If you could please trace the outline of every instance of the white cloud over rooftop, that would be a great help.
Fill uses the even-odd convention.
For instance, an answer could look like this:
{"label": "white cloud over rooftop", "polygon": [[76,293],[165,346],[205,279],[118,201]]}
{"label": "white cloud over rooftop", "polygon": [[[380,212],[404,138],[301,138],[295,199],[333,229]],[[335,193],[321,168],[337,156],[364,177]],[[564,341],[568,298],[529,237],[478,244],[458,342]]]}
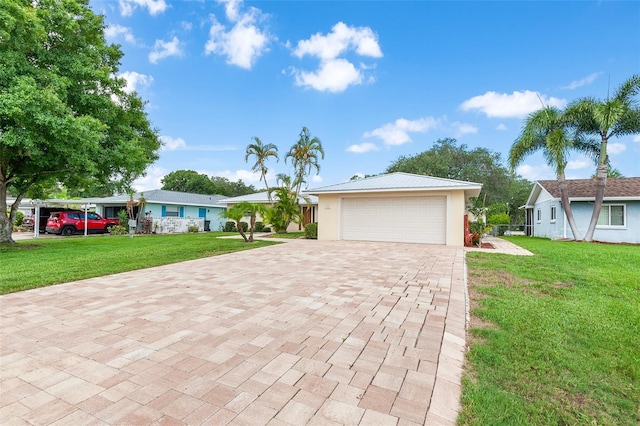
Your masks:
{"label": "white cloud over rooftop", "polygon": [[484,113],[488,118],[523,118],[535,111],[540,109],[544,106],[551,106],[560,108],[564,108],[567,104],[567,100],[541,94],[534,91],[527,90],[523,92],[515,91],[510,94],[491,91],[486,92],[485,94],[473,97],[463,102],[459,107],[464,111],[476,111]]}

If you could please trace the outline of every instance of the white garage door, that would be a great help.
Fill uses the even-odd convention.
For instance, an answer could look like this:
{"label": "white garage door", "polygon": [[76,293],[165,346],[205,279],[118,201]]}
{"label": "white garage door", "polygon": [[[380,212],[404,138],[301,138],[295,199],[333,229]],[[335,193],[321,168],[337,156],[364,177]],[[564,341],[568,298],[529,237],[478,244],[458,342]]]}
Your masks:
{"label": "white garage door", "polygon": [[403,242],[438,244],[446,244],[446,196],[437,197],[406,197],[374,198],[347,198],[342,200],[341,209],[341,223],[342,239],[349,240]]}

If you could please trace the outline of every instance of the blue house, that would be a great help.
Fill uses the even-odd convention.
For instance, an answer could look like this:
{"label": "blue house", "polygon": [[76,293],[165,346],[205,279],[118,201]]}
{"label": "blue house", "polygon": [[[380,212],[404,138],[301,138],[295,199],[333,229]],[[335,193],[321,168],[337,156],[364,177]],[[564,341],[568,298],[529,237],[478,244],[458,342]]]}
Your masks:
{"label": "blue house", "polygon": [[[220,213],[226,210],[226,205],[218,202],[227,197],[219,195],[208,195],[162,190],[158,189],[146,191],[134,194],[133,197],[136,202],[143,196],[146,201],[141,217],[147,214],[154,218],[188,218],[205,220],[205,230],[221,230],[224,223]],[[107,218],[117,218],[119,211],[125,209],[130,196],[125,194],[110,197],[90,199],[96,206],[96,211]],[[137,215],[137,206],[135,210]]]}
{"label": "blue house", "polygon": [[[594,240],[604,242],[640,244],[640,176],[630,178],[608,178],[603,203],[594,235]],[[573,239],[573,235],[567,221],[561,201],[559,188],[557,180],[542,180],[535,183],[525,206],[526,212],[526,230],[528,235],[553,239]],[[569,200],[576,224],[582,238],[588,227],[591,218],[595,198],[596,184],[595,179],[576,179],[567,181]]]}

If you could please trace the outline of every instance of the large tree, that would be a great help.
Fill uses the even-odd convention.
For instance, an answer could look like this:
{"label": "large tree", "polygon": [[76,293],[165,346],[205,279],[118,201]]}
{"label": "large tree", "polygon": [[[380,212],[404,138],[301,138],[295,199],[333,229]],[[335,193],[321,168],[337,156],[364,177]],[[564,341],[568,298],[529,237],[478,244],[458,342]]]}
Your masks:
{"label": "large tree", "polygon": [[521,206],[527,198],[511,200],[513,193],[510,189],[513,184],[519,184],[522,178],[518,177],[512,178],[507,168],[502,165],[501,155],[484,148],[469,149],[465,144],[458,145],[456,139],[450,138],[436,140],[431,149],[412,156],[400,156],[387,168],[386,173],[399,172],[411,173],[481,183],[483,184],[482,193],[478,196],[488,205],[499,202],[507,202]]}
{"label": "large tree", "polygon": [[581,240],[581,235],[573,217],[565,175],[565,171],[569,155],[573,151],[578,151],[592,158],[596,158],[598,150],[597,144],[589,139],[585,139],[576,133],[568,116],[558,108],[547,106],[527,116],[521,133],[512,146],[509,153],[509,163],[512,171],[530,154],[541,151],[548,165],[554,168],[558,182],[563,208],[573,235],[574,239]]}
{"label": "large tree", "polygon": [[[152,129],[144,109],[144,104],[137,94],[124,92],[125,80],[116,77],[122,53],[118,46],[105,43],[103,17],[95,15],[88,6],[88,0],[1,0],[0,5],[0,243],[11,242],[12,223],[22,199],[30,188],[60,183],[71,190],[98,186],[124,189],[156,159],[160,143],[156,129]],[[8,211],[6,197],[9,186],[18,198]]]}
{"label": "large tree", "polygon": [[185,192],[210,195],[224,195],[230,197],[255,193],[256,189],[251,185],[246,185],[241,181],[233,182],[226,178],[217,176],[208,176],[192,170],[178,170],[169,173],[163,177],[161,181],[163,185],[161,189],[165,190]]}
{"label": "large tree", "polygon": [[640,110],[637,97],[640,92],[640,75],[633,75],[618,88],[612,97],[605,100],[597,100],[591,97],[581,98],[569,105],[567,112],[575,122],[579,131],[586,134],[596,135],[600,140],[598,163],[596,178],[596,189],[594,207],[589,226],[585,235],[585,241],[592,241],[600,212],[603,202],[609,168],[609,160],[607,152],[609,138],[640,133]]}
{"label": "large tree", "polygon": [[248,162],[250,157],[254,156],[255,162],[251,170],[255,172],[260,172],[260,180],[264,182],[267,192],[269,188],[266,176],[268,172],[268,169],[266,163],[269,157],[275,157],[276,161],[279,159],[277,146],[271,143],[265,144],[257,137],[253,137],[253,142],[246,147],[245,162]]}

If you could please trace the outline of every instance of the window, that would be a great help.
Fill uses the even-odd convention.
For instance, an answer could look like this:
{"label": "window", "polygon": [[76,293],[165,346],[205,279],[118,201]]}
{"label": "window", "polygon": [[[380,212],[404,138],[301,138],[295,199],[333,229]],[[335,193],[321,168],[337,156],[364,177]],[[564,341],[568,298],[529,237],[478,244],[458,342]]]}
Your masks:
{"label": "window", "polygon": [[555,222],[556,220],[556,206],[551,206],[550,216],[550,220],[551,222]]}
{"label": "window", "polygon": [[179,206],[173,205],[167,205],[166,208],[166,216],[169,217],[179,217]]}
{"label": "window", "polygon": [[624,227],[626,218],[625,205],[603,205],[600,212],[597,223],[598,226],[607,227]]}
{"label": "window", "polygon": [[542,218],[541,211],[541,209],[537,209],[537,222],[541,222]]}

